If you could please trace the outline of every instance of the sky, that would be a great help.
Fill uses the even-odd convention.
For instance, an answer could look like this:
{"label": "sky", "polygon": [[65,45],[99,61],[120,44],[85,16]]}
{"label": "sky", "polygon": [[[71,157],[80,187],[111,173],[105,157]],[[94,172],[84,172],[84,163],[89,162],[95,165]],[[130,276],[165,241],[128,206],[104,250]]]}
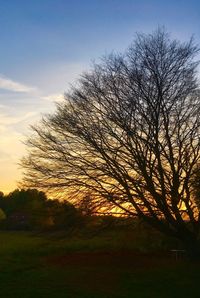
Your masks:
{"label": "sky", "polygon": [[170,0],[166,1],[156,0],[20,0],[0,0],[0,140],[0,190],[6,193],[15,189],[21,178],[22,170],[19,165],[20,159],[26,154],[25,139],[31,133],[30,126],[38,122],[44,114],[55,112],[55,102],[62,100],[64,92],[69,90],[71,84],[75,83],[83,71],[90,70],[93,61],[98,62],[101,57],[112,52],[123,52],[134,39],[136,32],[150,33],[160,26],[164,26],[171,36],[185,42],[193,35],[196,42],[200,44],[200,0]]}

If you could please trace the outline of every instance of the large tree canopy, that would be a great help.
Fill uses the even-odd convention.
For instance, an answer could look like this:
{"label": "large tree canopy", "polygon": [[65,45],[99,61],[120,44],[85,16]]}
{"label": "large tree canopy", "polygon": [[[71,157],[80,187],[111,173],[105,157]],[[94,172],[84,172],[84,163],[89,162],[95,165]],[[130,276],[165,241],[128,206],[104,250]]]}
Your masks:
{"label": "large tree canopy", "polygon": [[95,64],[91,72],[83,74],[76,87],[72,88],[65,96],[65,101],[58,105],[55,113],[44,117],[40,124],[32,127],[33,133],[27,142],[29,150],[29,155],[23,159],[22,164],[25,170],[24,181],[28,186],[57,191],[79,199],[89,192],[94,204],[103,208],[116,208],[129,215],[137,215],[161,231],[179,238],[183,241],[188,250],[192,250],[196,246],[200,225],[200,215],[198,205],[193,195],[191,180],[196,166],[199,162],[200,156],[200,122],[199,118],[200,104],[200,96],[197,78],[197,69],[198,63],[194,60],[198,50],[192,40],[187,43],[182,43],[171,39],[165,31],[159,29],[155,33],[147,35],[138,35],[135,41],[124,54],[113,54],[103,59],[100,64]]}

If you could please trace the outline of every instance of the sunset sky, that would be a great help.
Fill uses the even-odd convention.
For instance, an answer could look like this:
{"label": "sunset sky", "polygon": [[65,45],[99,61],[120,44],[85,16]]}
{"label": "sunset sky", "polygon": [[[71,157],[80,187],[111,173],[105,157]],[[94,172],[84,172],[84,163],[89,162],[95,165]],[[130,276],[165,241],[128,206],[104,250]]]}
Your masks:
{"label": "sunset sky", "polygon": [[90,68],[92,60],[98,61],[99,57],[113,51],[123,51],[133,41],[136,32],[150,32],[163,25],[170,32],[172,37],[185,41],[194,35],[196,42],[200,44],[200,2],[196,0],[185,1],[177,0],[172,1],[148,0],[55,0],[0,0],[0,36],[1,40],[0,55],[0,190],[4,192],[10,191],[16,188],[21,176],[21,171],[18,165],[20,159],[25,153],[25,147],[22,142],[29,133],[29,125],[36,123],[42,114],[54,111],[54,102],[62,99],[62,95],[79,76],[81,72]]}

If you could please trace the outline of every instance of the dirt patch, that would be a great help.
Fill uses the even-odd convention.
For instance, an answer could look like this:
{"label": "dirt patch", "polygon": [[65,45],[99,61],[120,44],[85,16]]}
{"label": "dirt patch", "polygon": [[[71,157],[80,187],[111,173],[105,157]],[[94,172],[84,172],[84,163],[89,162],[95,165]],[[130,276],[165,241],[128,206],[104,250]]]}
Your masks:
{"label": "dirt patch", "polygon": [[96,292],[108,295],[108,297],[115,297],[114,294],[118,292],[122,286],[122,282],[128,273],[129,274],[137,276],[138,272],[150,271],[156,269],[176,266],[177,262],[169,254],[163,255],[163,253],[153,254],[145,254],[127,251],[110,252],[104,252],[85,252],[67,253],[66,255],[58,256],[52,256],[45,258],[45,264],[49,267],[53,266],[58,267],[66,272],[69,272],[69,276],[66,282],[70,284],[74,288],[78,287],[91,293]]}

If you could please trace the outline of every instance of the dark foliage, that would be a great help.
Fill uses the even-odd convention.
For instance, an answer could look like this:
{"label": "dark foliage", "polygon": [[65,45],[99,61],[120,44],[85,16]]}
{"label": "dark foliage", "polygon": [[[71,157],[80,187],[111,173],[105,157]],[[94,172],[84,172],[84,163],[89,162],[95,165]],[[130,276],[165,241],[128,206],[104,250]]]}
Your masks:
{"label": "dark foliage", "polygon": [[61,229],[65,230],[80,225],[81,219],[80,212],[70,203],[66,201],[51,200],[47,198],[44,192],[33,189],[21,189],[21,190],[17,189],[7,195],[5,195],[0,197],[0,210],[1,208],[7,217],[1,222],[1,227],[6,229],[17,230],[52,230]]}

